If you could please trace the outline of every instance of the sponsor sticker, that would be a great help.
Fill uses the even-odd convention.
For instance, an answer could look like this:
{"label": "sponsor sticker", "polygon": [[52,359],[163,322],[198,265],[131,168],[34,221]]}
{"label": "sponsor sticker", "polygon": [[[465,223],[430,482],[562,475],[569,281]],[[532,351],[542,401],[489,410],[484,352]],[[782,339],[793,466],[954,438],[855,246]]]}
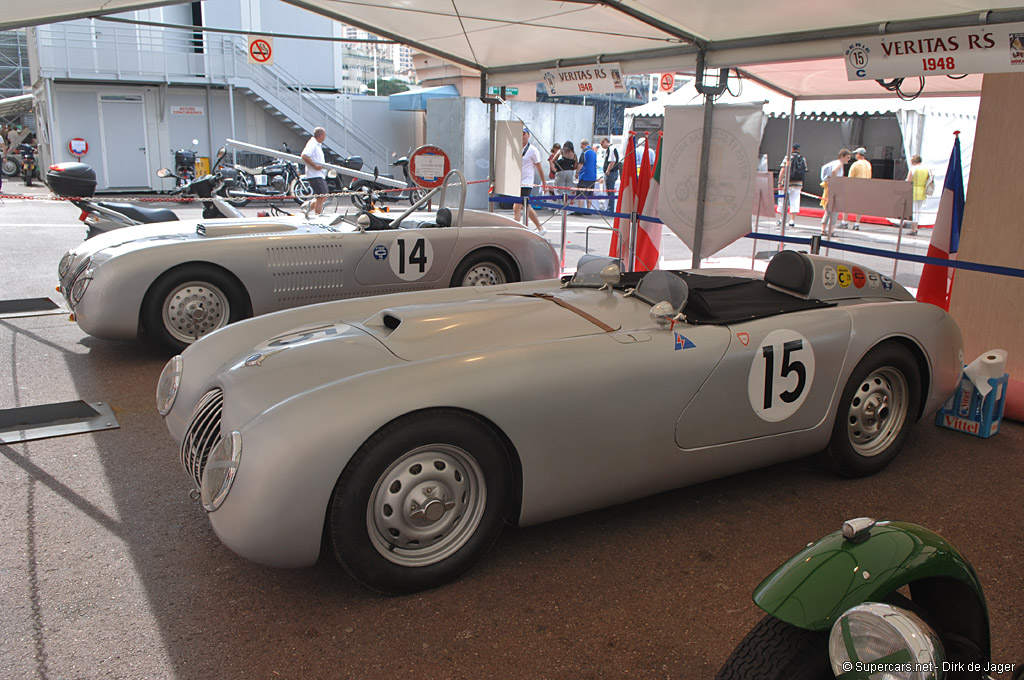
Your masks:
{"label": "sponsor sticker", "polygon": [[880,278],[882,286],[884,290],[888,291],[892,290],[893,285],[893,281],[890,277],[886,276],[881,276]]}
{"label": "sponsor sticker", "polygon": [[838,281],[840,288],[845,288],[849,287],[852,281],[852,274],[849,268],[844,265],[840,265],[837,267]]}
{"label": "sponsor sticker", "polygon": [[852,278],[854,286],[858,289],[863,288],[866,283],[866,276],[863,270],[856,266],[852,268]]}
{"label": "sponsor sticker", "polygon": [[695,344],[689,339],[677,332],[674,332],[674,341],[675,345],[674,348],[676,351],[685,349],[694,348]]}
{"label": "sponsor sticker", "polygon": [[867,273],[867,279],[869,287],[875,289],[879,288],[880,284],[880,278],[878,274],[872,270]]}
{"label": "sponsor sticker", "polygon": [[737,338],[744,347],[748,346],[750,341],[750,336],[748,332],[739,332],[735,334]]}
{"label": "sponsor sticker", "polygon": [[382,244],[377,244],[373,249],[373,256],[375,260],[381,261],[387,259],[388,255],[388,248]]}
{"label": "sponsor sticker", "polygon": [[834,267],[830,265],[823,267],[822,276],[822,282],[824,287],[830,290],[835,287],[838,281],[837,273]]}

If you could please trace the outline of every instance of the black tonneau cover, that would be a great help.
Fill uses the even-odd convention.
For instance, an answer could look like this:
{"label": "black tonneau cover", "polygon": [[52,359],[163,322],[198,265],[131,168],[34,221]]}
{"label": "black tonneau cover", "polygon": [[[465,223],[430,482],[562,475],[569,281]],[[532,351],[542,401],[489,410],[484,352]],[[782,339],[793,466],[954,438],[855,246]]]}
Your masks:
{"label": "black tonneau cover", "polygon": [[[689,289],[687,302],[682,311],[688,323],[701,324],[724,325],[798,311],[831,307],[836,304],[814,299],[806,299],[769,287],[765,281],[743,277],[699,274],[688,272],[672,271],[685,281]],[[637,285],[645,272],[623,273],[619,286],[629,289]]]}

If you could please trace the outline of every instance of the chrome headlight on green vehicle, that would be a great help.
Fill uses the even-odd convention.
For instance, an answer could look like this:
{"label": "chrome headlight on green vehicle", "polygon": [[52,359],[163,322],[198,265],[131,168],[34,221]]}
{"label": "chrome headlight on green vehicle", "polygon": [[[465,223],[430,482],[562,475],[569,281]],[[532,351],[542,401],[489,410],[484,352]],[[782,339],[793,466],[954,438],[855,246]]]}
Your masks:
{"label": "chrome headlight on green vehicle", "polygon": [[935,680],[943,677],[945,656],[940,640],[931,628],[912,612],[885,603],[864,603],[851,608],[842,614],[833,626],[829,638],[829,656],[834,674],[838,677],[882,677],[894,680]]}

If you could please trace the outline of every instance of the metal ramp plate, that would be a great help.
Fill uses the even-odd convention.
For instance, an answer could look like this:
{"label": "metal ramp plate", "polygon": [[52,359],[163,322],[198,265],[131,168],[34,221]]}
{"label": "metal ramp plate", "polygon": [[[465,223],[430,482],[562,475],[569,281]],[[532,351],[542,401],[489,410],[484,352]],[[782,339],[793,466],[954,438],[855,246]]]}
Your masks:
{"label": "metal ramp plate", "polygon": [[109,406],[102,402],[89,403],[79,400],[66,402],[0,410],[0,444],[7,444],[119,428],[119,424]]}
{"label": "metal ramp plate", "polygon": [[28,299],[0,300],[0,318],[14,318],[67,313],[65,309],[48,298],[30,298]]}

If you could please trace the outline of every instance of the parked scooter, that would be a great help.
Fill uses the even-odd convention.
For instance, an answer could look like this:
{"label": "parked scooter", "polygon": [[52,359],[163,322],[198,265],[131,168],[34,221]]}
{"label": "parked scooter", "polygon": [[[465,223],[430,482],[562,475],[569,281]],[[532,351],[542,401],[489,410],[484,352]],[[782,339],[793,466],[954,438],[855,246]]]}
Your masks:
{"label": "parked scooter", "polygon": [[33,181],[36,177],[37,169],[35,150],[31,145],[22,143],[19,147],[19,152],[21,156],[21,176],[26,186],[32,186]]}
{"label": "parked scooter", "polygon": [[[90,200],[94,195],[96,184],[96,173],[89,165],[82,163],[60,163],[50,167],[46,177],[51,190],[57,195],[70,198],[72,203],[82,211],[79,218],[87,227],[87,238],[122,227],[179,220],[175,213],[165,208],[145,208],[126,203],[116,203]],[[175,187],[170,194],[212,199],[204,202],[203,219],[245,216],[215,193],[223,187],[224,179],[217,168],[224,154],[224,149],[220,149],[213,173],[199,177]],[[156,174],[161,177],[177,177],[166,168],[162,168]]]}
{"label": "parked scooter", "polygon": [[[195,149],[183,149],[173,151],[174,163],[174,171],[173,175],[177,180],[176,186],[180,187],[196,178],[196,161],[197,155]],[[193,148],[198,145],[198,139],[192,139]]]}
{"label": "parked scooter", "polygon": [[[382,200],[393,202],[407,201],[411,204],[415,203],[428,191],[419,187],[412,181],[409,166],[409,159],[407,155],[391,163],[391,167],[401,167],[403,175],[407,185],[406,189],[398,191],[382,184],[365,179],[355,179],[348,188],[353,192],[361,192],[364,187],[368,187],[379,193]],[[359,195],[354,193],[352,197],[353,204],[359,206]],[[394,179],[393,174],[379,175],[386,178]],[[376,167],[373,174],[377,175]]]}
{"label": "parked scooter", "polygon": [[978,577],[967,559],[941,536],[921,526],[902,522],[876,522],[868,517],[845,521],[842,529],[808,545],[770,575],[754,590],[753,601],[768,614],[745,637],[716,676],[717,680],[804,680],[888,678],[895,680],[941,680],[945,678],[988,679],[991,674],[1013,672],[1013,680],[1024,679],[1024,664],[993,664],[987,606]]}

